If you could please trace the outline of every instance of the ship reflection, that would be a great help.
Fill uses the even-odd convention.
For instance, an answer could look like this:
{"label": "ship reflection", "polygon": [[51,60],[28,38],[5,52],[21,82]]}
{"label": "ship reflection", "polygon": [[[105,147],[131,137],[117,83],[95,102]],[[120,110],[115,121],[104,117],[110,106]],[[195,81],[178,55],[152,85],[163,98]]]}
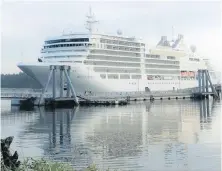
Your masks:
{"label": "ship reflection", "polygon": [[[30,133],[42,135],[40,139],[41,147],[43,149],[45,157],[49,157],[53,160],[57,160],[72,163],[78,169],[86,167],[93,162],[99,163],[100,167],[116,169],[126,167],[132,169],[137,168],[142,165],[151,169],[172,168],[180,165],[181,169],[187,167],[188,163],[188,144],[196,144],[201,140],[199,138],[201,130],[210,129],[212,122],[212,117],[214,101],[206,99],[198,102],[193,102],[188,100],[180,101],[167,101],[165,102],[157,101],[153,103],[137,103],[126,106],[104,107],[85,107],[70,109],[58,109],[52,111],[39,108],[40,117],[25,130],[22,137],[29,135]],[[114,164],[117,158],[122,164]],[[159,164],[157,166],[155,160],[158,160]]]}

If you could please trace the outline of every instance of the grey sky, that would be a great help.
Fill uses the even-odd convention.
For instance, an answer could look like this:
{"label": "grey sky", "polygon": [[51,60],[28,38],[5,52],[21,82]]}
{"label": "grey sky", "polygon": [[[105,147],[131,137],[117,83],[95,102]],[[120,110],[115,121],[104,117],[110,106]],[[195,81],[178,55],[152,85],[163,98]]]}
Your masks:
{"label": "grey sky", "polygon": [[221,4],[218,2],[148,2],[144,1],[126,2],[109,2],[95,1],[83,2],[79,1],[73,2],[55,2],[51,1],[45,2],[4,2],[2,5],[2,73],[11,73],[20,71],[15,64],[21,61],[25,62],[36,61],[40,54],[40,49],[45,38],[62,34],[63,30],[70,31],[70,30],[80,32],[84,31],[85,17],[90,5],[96,17],[100,22],[97,28],[102,32],[115,34],[117,29],[121,29],[124,35],[140,37],[144,39],[150,46],[156,44],[162,35],[167,35],[170,40],[172,37],[172,24],[175,28],[175,36],[179,33],[183,33],[188,43],[197,45],[197,51],[213,59],[213,63],[217,64],[219,58],[221,59],[221,52],[220,48],[221,44]]}

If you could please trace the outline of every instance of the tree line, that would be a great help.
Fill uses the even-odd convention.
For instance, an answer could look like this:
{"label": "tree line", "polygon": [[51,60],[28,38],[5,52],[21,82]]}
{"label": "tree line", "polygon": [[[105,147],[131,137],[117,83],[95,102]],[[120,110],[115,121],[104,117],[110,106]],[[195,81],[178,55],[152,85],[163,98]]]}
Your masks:
{"label": "tree line", "polygon": [[27,75],[25,73],[21,72],[17,74],[1,74],[1,88],[28,88],[39,89],[43,87],[38,83],[38,82]]}

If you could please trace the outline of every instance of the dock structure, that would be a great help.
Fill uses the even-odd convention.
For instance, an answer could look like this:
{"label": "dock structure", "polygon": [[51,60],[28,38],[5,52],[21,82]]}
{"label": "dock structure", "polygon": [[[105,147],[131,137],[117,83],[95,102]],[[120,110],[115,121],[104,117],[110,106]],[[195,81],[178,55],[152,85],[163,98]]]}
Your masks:
{"label": "dock structure", "polygon": [[[156,100],[187,99],[200,99],[209,98],[210,95],[214,97],[214,98],[218,98],[221,93],[221,85],[213,85],[208,71],[206,70],[199,70],[198,73],[199,74],[198,81],[198,87],[177,90],[165,91],[154,91],[148,92],[144,91],[126,92],[102,92],[78,93],[75,92],[75,88],[72,83],[70,77],[70,73],[71,67],[63,65],[51,65],[49,69],[49,74],[48,79],[45,86],[42,90],[22,90],[20,93],[16,88],[14,94],[11,90],[7,90],[4,94],[4,91],[1,91],[1,98],[13,98],[12,103],[15,105],[22,105],[20,104],[29,105],[33,105],[38,106],[45,105],[43,106],[64,107],[72,107],[76,105],[88,105],[125,105],[132,101],[143,101],[148,100],[152,101]],[[60,86],[56,87],[56,79],[55,72],[59,71],[59,85]],[[47,92],[48,87],[52,78],[52,92]],[[65,80],[67,83],[67,88],[64,92],[64,84]]]}
{"label": "dock structure", "polygon": [[[45,104],[57,106],[58,105],[62,105],[66,104],[67,105],[71,105],[71,107],[74,103],[79,106],[79,102],[75,92],[75,90],[72,84],[70,77],[70,72],[71,68],[70,66],[62,65],[51,65],[50,68],[50,70],[47,82],[40,97],[38,105],[40,106]],[[44,96],[47,90],[51,79],[52,79],[52,98],[45,101]],[[57,95],[56,82],[56,78],[55,74],[58,69],[60,73],[60,80],[59,78],[60,85],[59,90],[60,94],[58,98]],[[64,94],[64,75],[67,81],[67,93],[65,97]],[[70,91],[72,92],[72,96],[70,98]]]}
{"label": "dock structure", "polygon": [[219,92],[221,91],[217,91],[215,86],[212,83],[208,70],[198,70],[198,92],[195,92],[194,95],[195,98],[203,99],[204,98],[208,98],[210,94],[211,95],[215,98],[219,98]]}

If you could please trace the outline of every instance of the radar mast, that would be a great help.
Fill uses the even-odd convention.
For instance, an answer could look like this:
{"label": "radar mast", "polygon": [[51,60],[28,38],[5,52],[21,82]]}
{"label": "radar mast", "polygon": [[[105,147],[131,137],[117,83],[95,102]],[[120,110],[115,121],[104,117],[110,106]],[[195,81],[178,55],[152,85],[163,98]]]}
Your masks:
{"label": "radar mast", "polygon": [[95,28],[94,27],[95,23],[98,23],[97,19],[96,21],[94,15],[91,10],[91,5],[89,8],[89,14],[85,17],[87,17],[86,25],[86,29],[89,30],[90,34],[91,33],[93,32]]}

